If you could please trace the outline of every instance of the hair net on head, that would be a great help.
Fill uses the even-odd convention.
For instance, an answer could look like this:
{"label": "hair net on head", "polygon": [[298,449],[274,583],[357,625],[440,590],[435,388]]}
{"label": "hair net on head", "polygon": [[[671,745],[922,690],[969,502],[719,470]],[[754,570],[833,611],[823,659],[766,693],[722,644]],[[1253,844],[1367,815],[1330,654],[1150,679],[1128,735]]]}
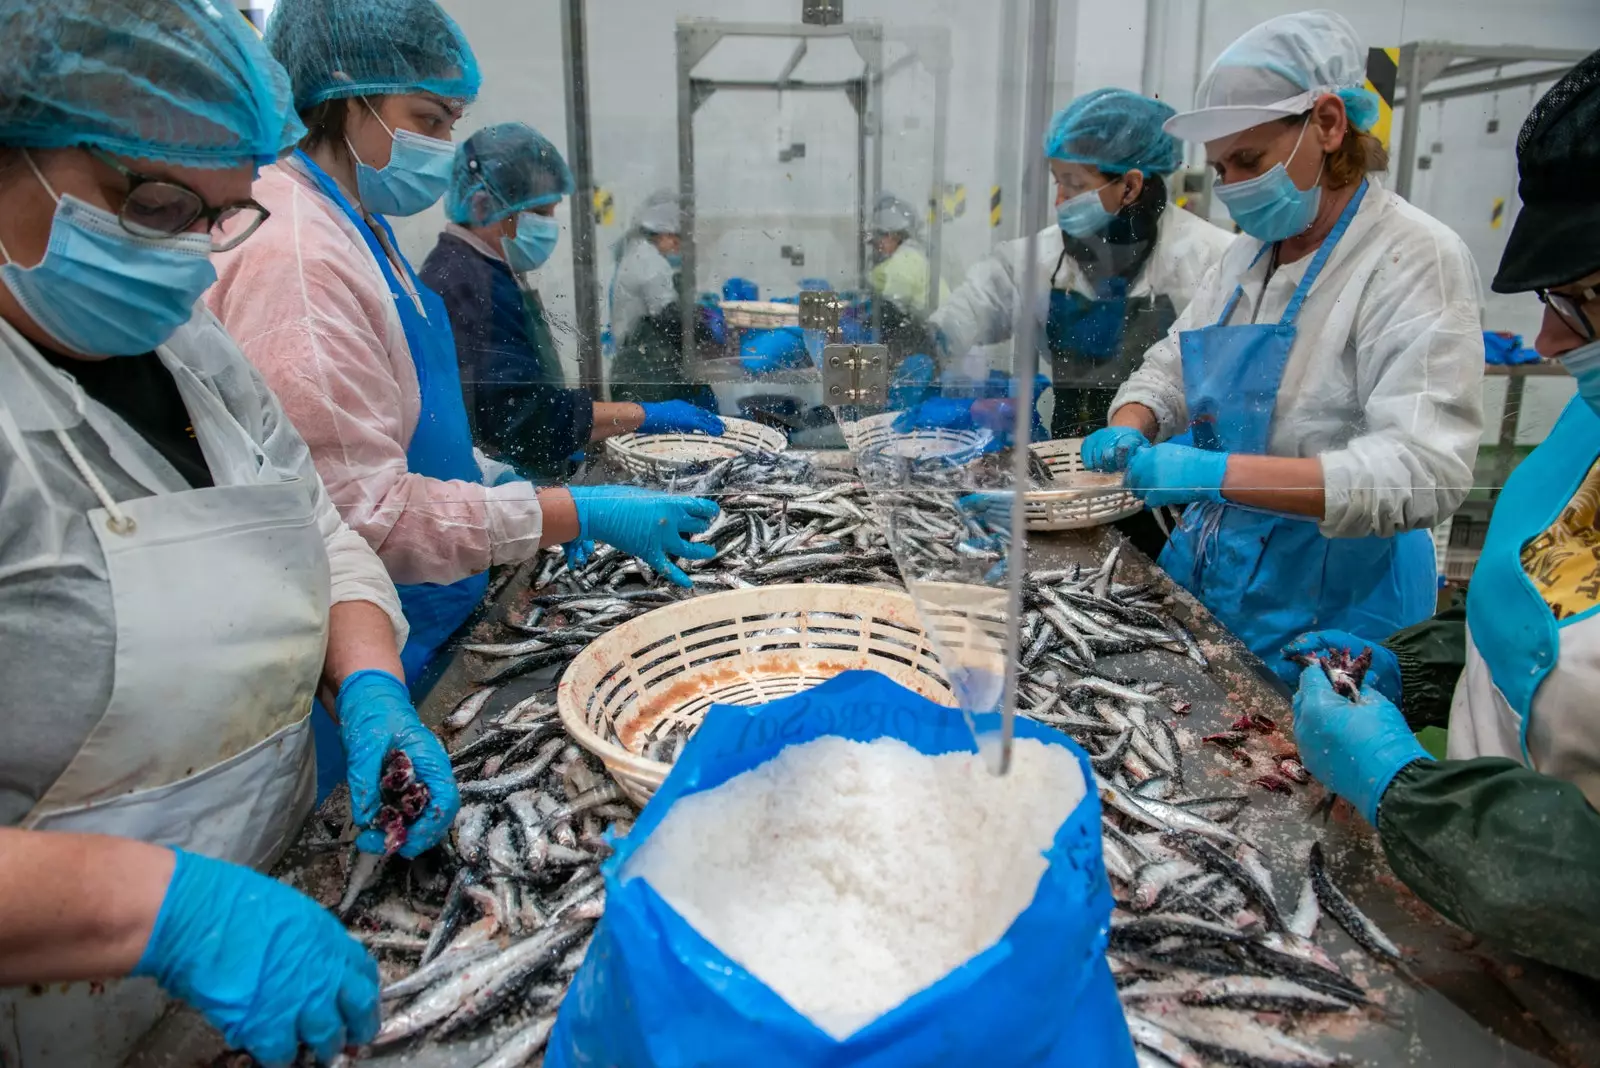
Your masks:
{"label": "hair net on head", "polygon": [[676,234],[680,233],[681,217],[678,195],[670,190],[659,190],[648,196],[634,216],[632,230],[655,234]]}
{"label": "hair net on head", "polygon": [[296,107],[302,111],[325,100],[360,96],[430,92],[446,98],[472,100],[480,90],[481,78],[475,55],[459,27],[434,0],[279,0],[267,24],[265,39],[272,53],[289,71]]}
{"label": "hair net on head", "polygon": [[1189,140],[1208,141],[1235,134],[1258,124],[1307,112],[1322,94],[1337,94],[1344,102],[1351,125],[1361,130],[1369,129],[1379,116],[1379,98],[1365,86],[1366,51],[1350,22],[1335,11],[1315,10],[1277,17],[1252,28],[1225,49],[1213,64],[1196,93],[1196,110],[1178,116],[1165,125],[1173,135]]}
{"label": "hair net on head", "polygon": [[450,187],[445,199],[445,214],[450,221],[465,226],[487,226],[533,208],[556,203],[574,192],[574,180],[563,157],[548,139],[524,123],[512,122],[481,128],[460,144],[456,153]]}
{"label": "hair net on head", "polygon": [[0,144],[43,148],[94,145],[118,155],[198,167],[222,167],[270,163],[292,148],[305,131],[293,109],[287,77],[231,3],[214,5],[206,0],[41,0],[0,4]]}
{"label": "hair net on head", "polygon": [[871,227],[874,232],[882,234],[901,234],[912,235],[916,233],[918,226],[916,211],[910,204],[889,193],[885,192],[880,194],[875,205],[871,221]]}
{"label": "hair net on head", "polygon": [[1169,175],[1181,162],[1181,143],[1163,130],[1163,125],[1176,111],[1165,103],[1126,90],[1105,87],[1082,95],[1055,114],[1044,140],[1045,156],[1066,162],[1089,164],[1105,172],[1120,174],[1136,169],[1148,174]]}

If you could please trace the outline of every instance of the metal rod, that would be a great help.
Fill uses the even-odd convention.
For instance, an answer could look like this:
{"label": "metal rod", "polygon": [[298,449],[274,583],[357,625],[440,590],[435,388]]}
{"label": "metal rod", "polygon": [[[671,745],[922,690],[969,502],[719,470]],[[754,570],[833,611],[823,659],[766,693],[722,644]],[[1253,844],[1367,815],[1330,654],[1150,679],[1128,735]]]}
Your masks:
{"label": "metal rod", "polygon": [[944,208],[947,140],[948,87],[949,74],[948,65],[942,63],[934,73],[935,87],[934,101],[933,188],[934,206],[930,225],[928,254],[929,274],[925,308],[929,315],[939,306],[942,252],[942,232]]}
{"label": "metal rod", "polygon": [[991,247],[1020,234],[1021,192],[1019,175],[1020,157],[1018,124],[1007,119],[1021,113],[1021,91],[1025,74],[1013,60],[1020,40],[1021,0],[1003,0],[999,66],[1000,76],[998,108],[999,121],[995,141],[996,150],[994,185],[1000,190],[1001,224],[990,229]]}
{"label": "metal rod", "polygon": [[697,252],[695,237],[695,191],[693,126],[694,118],[692,63],[688,53],[690,28],[680,23],[677,28],[678,87],[679,220],[681,265],[678,279],[682,337],[682,366],[686,369],[693,364],[695,309],[694,305]]}
{"label": "metal rod", "polygon": [[593,211],[594,186],[587,79],[585,0],[562,0],[562,31],[568,156],[574,179],[575,189],[571,205],[571,220],[573,235],[574,315],[576,320],[580,387],[586,387],[594,398],[601,399],[604,391],[596,267],[596,232]]}
{"label": "metal rod", "polygon": [[1146,0],[1146,19],[1141,76],[1141,93],[1148,97],[1157,97],[1161,89],[1159,75],[1163,67],[1166,48],[1166,26],[1169,16],[1167,0]]}
{"label": "metal rod", "polygon": [[[1415,170],[1415,159],[1421,121],[1420,108],[1415,106],[1403,108],[1400,150],[1394,191],[1409,202],[1412,198],[1412,181]],[[1414,44],[1402,46],[1400,52],[1399,81],[1405,90],[1404,100],[1417,101],[1421,100],[1422,76],[1420,64],[1420,49]],[[1401,112],[1401,105],[1396,104],[1395,112]]]}
{"label": "metal rod", "polygon": [[[1466,85],[1422,91],[1419,100],[1424,103],[1484,94],[1512,88],[1558,81],[1570,71],[1571,67],[1556,67],[1514,76]],[[1398,109],[1405,106],[1409,97],[1409,91],[1407,96],[1398,98],[1394,106]]]}

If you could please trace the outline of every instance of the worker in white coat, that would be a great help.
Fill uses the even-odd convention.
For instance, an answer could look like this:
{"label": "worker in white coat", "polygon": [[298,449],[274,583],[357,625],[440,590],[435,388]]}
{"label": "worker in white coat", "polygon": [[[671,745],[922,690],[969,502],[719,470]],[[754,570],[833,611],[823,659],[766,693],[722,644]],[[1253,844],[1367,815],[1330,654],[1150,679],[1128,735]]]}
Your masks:
{"label": "worker in white coat", "polygon": [[[919,237],[920,227],[915,209],[907,202],[887,192],[880,195],[871,218],[871,234],[873,266],[869,276],[873,294],[896,306],[903,316],[924,317],[929,311],[930,260]],[[940,300],[948,296],[949,287],[941,279]]]}
{"label": "worker in white coat", "polygon": [[[286,77],[236,11],[197,0],[43,0],[5,7],[0,30],[0,691],[8,695],[0,726],[0,985],[0,1063],[12,1068],[115,1068],[174,996],[198,1008],[230,1042],[270,1064],[286,1064],[305,1043],[325,1059],[375,1033],[379,1011],[376,964],[318,903],[262,875],[296,836],[314,798],[310,712],[315,692],[337,713],[358,824],[377,815],[379,766],[392,750],[408,753],[433,797],[405,850],[412,855],[442,838],[459,804],[445,751],[420,722],[398,677],[407,624],[378,556],[338,518],[300,435],[199,296],[214,279],[213,250],[249,237],[263,214],[250,195],[257,168],[290,148],[300,133]],[[381,852],[384,835],[369,829],[357,844]]]}
{"label": "worker in white coat", "polygon": [[[1043,146],[1056,184],[1057,220],[1033,239],[1037,289],[1023,292],[1029,242],[1025,238],[1006,243],[971,269],[965,280],[931,317],[942,371],[978,381],[988,376],[987,358],[970,350],[1010,339],[1028,315],[1040,325],[1041,367],[1055,389],[1051,437],[1077,437],[1104,425],[1111,400],[1149,346],[1164,335],[1231,242],[1233,236],[1171,203],[1164,179],[1181,163],[1181,144],[1161,127],[1175,112],[1168,105],[1122,89],[1099,89],[1077,98],[1054,116]],[[1010,427],[1009,416],[982,403],[969,412],[956,397],[938,397],[901,419],[900,427],[962,427],[966,421]]]}
{"label": "worker in white coat", "polygon": [[[1385,152],[1367,129],[1379,111],[1376,96],[1363,87],[1366,51],[1345,19],[1328,11],[1277,17],[1250,30],[1221,54],[1198,89],[1198,109],[1168,121],[1170,133],[1203,143],[1218,177],[1216,193],[1244,232],[1201,286],[1171,334],[1152,347],[1116,397],[1110,425],[1085,441],[1084,459],[1093,469],[1127,472],[1126,483],[1147,505],[1188,505],[1159,562],[1290,684],[1298,671],[1278,656],[1283,643],[1303,631],[1328,627],[1383,635],[1428,617],[1436,604],[1435,554],[1428,530],[1452,515],[1470,489],[1481,424],[1480,389],[1484,363],[1479,276],[1466,245],[1448,228],[1384,188],[1375,173],[1386,168]],[[1192,446],[1168,440],[1188,431]]]}

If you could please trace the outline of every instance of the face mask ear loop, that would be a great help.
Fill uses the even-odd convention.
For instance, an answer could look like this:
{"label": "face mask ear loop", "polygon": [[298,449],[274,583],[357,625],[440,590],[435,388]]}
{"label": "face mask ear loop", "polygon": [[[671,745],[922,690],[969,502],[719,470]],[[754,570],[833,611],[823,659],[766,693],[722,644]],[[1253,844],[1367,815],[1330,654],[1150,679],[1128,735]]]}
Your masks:
{"label": "face mask ear loop", "polygon": [[[1304,141],[1304,136],[1312,121],[1312,116],[1308,113],[1306,121],[1303,125],[1295,147],[1284,163],[1285,171],[1292,162]],[[1317,174],[1313,181],[1312,186],[1302,191],[1308,193],[1319,185],[1327,160],[1327,153],[1323,152]]]}
{"label": "face mask ear loop", "polygon": [[[53,200],[59,205],[61,199],[49,182],[38,167],[30,152],[22,150],[21,154],[33,174]],[[0,241],[0,256],[4,257],[5,263],[10,264],[14,262],[4,244]]]}

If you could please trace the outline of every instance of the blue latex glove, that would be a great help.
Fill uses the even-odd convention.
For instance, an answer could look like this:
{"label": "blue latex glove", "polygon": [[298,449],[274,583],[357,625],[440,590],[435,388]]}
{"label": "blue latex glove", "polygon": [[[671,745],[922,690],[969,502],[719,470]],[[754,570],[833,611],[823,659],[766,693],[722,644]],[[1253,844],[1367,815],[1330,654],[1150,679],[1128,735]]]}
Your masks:
{"label": "blue latex glove", "polygon": [[563,547],[566,565],[570,570],[576,570],[586,565],[594,550],[594,541],[581,539],[566,543]]}
{"label": "blue latex glove", "polygon": [[746,371],[752,374],[761,374],[796,366],[809,364],[803,333],[799,327],[780,327],[775,329],[746,333],[741,346],[741,364]]}
{"label": "blue latex glove", "polygon": [[1321,667],[1303,669],[1294,703],[1294,727],[1302,764],[1333,792],[1349,800],[1375,827],[1380,800],[1397,774],[1414,761],[1433,759],[1415,738],[1396,706],[1370,685],[1363,685],[1360,702],[1353,702],[1335,692]]}
{"label": "blue latex glove", "polygon": [[1138,450],[1129,463],[1125,479],[1125,486],[1149,507],[1186,504],[1198,501],[1222,501],[1221,489],[1226,472],[1229,454],[1168,443],[1164,443]]}
{"label": "blue latex glove", "polygon": [[725,429],[722,419],[716,414],[689,402],[680,400],[672,400],[667,402],[643,403],[644,419],[639,429],[641,433],[650,434],[670,432],[702,433],[713,436],[721,436]]}
{"label": "blue latex glove", "polygon": [[1139,451],[1150,447],[1151,443],[1142,432],[1130,427],[1109,426],[1092,432],[1084,440],[1081,451],[1084,466],[1092,471],[1114,473],[1126,470],[1132,457]]}
{"label": "blue latex glove", "polygon": [[931,357],[924,354],[913,354],[905,359],[890,380],[889,391],[889,408],[902,411],[914,407],[925,399],[931,390],[937,369]]}
{"label": "blue latex glove", "polygon": [[1304,633],[1283,647],[1283,654],[1286,659],[1293,659],[1297,655],[1317,654],[1326,651],[1347,651],[1356,656],[1364,648],[1372,648],[1372,663],[1365,683],[1370,681],[1374,688],[1387,699],[1398,704],[1401,698],[1402,684],[1399,662],[1395,654],[1378,642],[1341,630],[1323,630]]}
{"label": "blue latex glove", "polygon": [[323,1064],[329,1062],[347,1045],[366,1044],[376,1035],[380,1020],[378,974],[375,962],[328,911],[296,890],[244,867],[175,849],[176,861],[154,928],[133,975],[154,978],[168,994],[193,1006],[224,1035],[230,1047],[246,1050],[266,1066],[286,1066],[295,1060],[301,1043],[311,1047]]}
{"label": "blue latex glove", "polygon": [[679,586],[690,587],[690,579],[668,558],[677,557],[694,560],[710,559],[717,552],[713,545],[692,542],[688,539],[706,531],[720,510],[714,502],[700,498],[676,496],[624,486],[569,487],[580,523],[579,540],[590,539],[604,541],[637,558]]}
{"label": "blue latex glove", "polygon": [[357,837],[357,847],[372,854],[384,852],[384,833],[371,826],[381,804],[379,784],[384,759],[394,750],[401,750],[411,759],[417,779],[429,789],[432,802],[410,828],[399,855],[412,858],[441,841],[450,828],[461,804],[448,754],[434,734],[419,719],[404,683],[382,670],[366,669],[349,675],[338,690],[337,705],[340,733],[346,751],[353,823],[366,829]]}
{"label": "blue latex glove", "polygon": [[1014,494],[1010,491],[981,491],[961,496],[956,502],[958,510],[981,520],[991,529],[1010,532],[1012,528],[1012,510]]}
{"label": "blue latex glove", "polygon": [[892,425],[894,432],[907,433],[920,429],[968,430],[973,428],[972,414],[973,400],[936,396],[924,401],[920,404],[899,414]]}

